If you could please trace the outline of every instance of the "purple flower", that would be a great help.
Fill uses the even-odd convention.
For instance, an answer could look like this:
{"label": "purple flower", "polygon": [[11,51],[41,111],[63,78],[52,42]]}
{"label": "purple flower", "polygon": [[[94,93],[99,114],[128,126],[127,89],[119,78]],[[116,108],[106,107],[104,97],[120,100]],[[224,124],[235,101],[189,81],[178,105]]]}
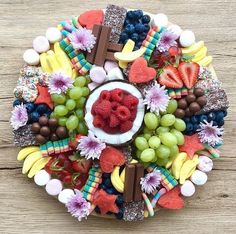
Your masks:
{"label": "purple flower", "polygon": [[145,91],[145,95],[144,104],[146,104],[148,109],[150,109],[151,112],[155,112],[159,113],[161,111],[165,111],[168,105],[169,99],[169,97],[166,90],[165,91],[165,86],[161,86],[155,82],[155,83],[150,89],[146,90]]}
{"label": "purple flower", "polygon": [[174,34],[170,31],[163,31],[165,32],[161,33],[160,38],[157,44],[157,50],[160,50],[158,51],[163,52],[168,51],[168,49],[172,46],[176,46],[177,44],[176,39],[177,39],[175,34]]}
{"label": "purple flower", "polygon": [[56,72],[51,75],[51,78],[49,82],[49,90],[50,94],[58,94],[65,93],[68,89],[73,87],[73,80],[69,77],[64,74],[65,73],[60,72]]}
{"label": "purple flower", "polygon": [[105,149],[106,145],[106,144],[96,137],[94,135],[90,130],[88,136],[82,136],[79,141],[79,143],[77,149],[80,150],[80,155],[86,157],[84,158],[88,159],[92,158],[93,160],[95,159],[99,159],[100,156],[103,149]]}
{"label": "purple flower", "polygon": [[148,194],[152,193],[160,184],[161,179],[161,175],[159,170],[154,170],[154,171],[145,175],[145,177],[141,178],[141,180],[140,182],[142,191]]}
{"label": "purple flower", "polygon": [[26,107],[24,107],[26,106],[22,104],[20,105],[15,106],[12,112],[12,114],[10,120],[11,126],[12,126],[14,130],[16,130],[21,127],[26,125],[28,120],[28,116]]}
{"label": "purple flower", "polygon": [[83,218],[87,218],[88,214],[89,216],[91,204],[88,202],[83,198],[83,194],[78,190],[75,191],[77,192],[73,195],[71,197],[66,204],[66,206],[68,210],[68,212],[70,212],[72,216],[77,218],[80,222],[82,219]]}
{"label": "purple flower", "polygon": [[223,141],[221,137],[224,133],[224,128],[222,127],[214,126],[212,120],[210,123],[205,120],[203,121],[205,122],[200,123],[200,127],[201,128],[197,129],[200,140],[203,143],[205,143],[209,145],[214,147],[216,145],[222,142]]}
{"label": "purple flower", "polygon": [[74,49],[87,51],[90,53],[92,48],[93,48],[96,41],[96,37],[92,34],[92,31],[85,28],[81,28],[81,29],[74,31],[69,35],[69,38]]}

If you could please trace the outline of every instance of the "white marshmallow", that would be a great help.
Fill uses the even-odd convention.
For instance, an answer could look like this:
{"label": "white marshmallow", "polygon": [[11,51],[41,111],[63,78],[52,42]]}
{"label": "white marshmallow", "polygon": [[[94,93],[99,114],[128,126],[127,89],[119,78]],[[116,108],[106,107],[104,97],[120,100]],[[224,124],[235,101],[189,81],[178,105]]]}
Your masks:
{"label": "white marshmallow", "polygon": [[190,180],[196,185],[200,185],[198,186],[203,185],[207,182],[207,180],[208,178],[206,173],[205,173],[201,171],[197,170],[191,175]]}
{"label": "white marshmallow", "polygon": [[50,180],[47,184],[45,188],[47,193],[50,195],[55,196],[59,194],[62,190],[63,186],[61,181],[57,179],[54,179]]}
{"label": "white marshmallow", "polygon": [[170,26],[169,26],[167,30],[171,32],[176,35],[176,38],[179,38],[182,32],[182,30],[180,26],[178,25],[172,25]]}
{"label": "white marshmallow", "polygon": [[182,47],[188,47],[194,44],[195,42],[195,36],[193,32],[189,30],[186,30],[182,31],[182,32],[180,36],[179,41]]}
{"label": "white marshmallow", "polygon": [[209,158],[209,157],[202,155],[204,156],[199,156],[199,162],[198,166],[197,166],[200,171],[205,172],[206,172],[206,173],[211,171],[213,168],[213,163],[212,159]]}
{"label": "white marshmallow", "polygon": [[50,181],[51,177],[51,175],[47,172],[44,170],[40,170],[34,177],[34,182],[39,186],[44,186]]}
{"label": "white marshmallow", "polygon": [[93,66],[90,71],[90,77],[92,81],[99,84],[103,83],[106,79],[106,73],[103,67],[97,66]]}
{"label": "white marshmallow", "polygon": [[104,65],[104,68],[107,73],[113,69],[119,66],[118,65],[116,62],[109,61],[107,60]]}
{"label": "white marshmallow", "polygon": [[91,91],[97,87],[98,86],[100,85],[94,82],[92,82],[88,84],[88,87],[90,90]]}
{"label": "white marshmallow", "polygon": [[161,13],[155,15],[154,16],[151,23],[152,27],[158,27],[160,29],[162,27],[167,27],[168,23],[168,18],[165,14]]}
{"label": "white marshmallow", "polygon": [[51,27],[47,29],[46,33],[46,37],[50,43],[54,43],[60,41],[62,39],[62,35],[60,31],[60,30],[55,27]]}
{"label": "white marshmallow", "polygon": [[24,52],[23,57],[24,61],[29,65],[38,65],[40,61],[40,58],[38,53],[33,49],[28,49]]}
{"label": "white marshmallow", "polygon": [[187,179],[181,187],[181,194],[186,197],[191,197],[195,192],[195,187],[193,183],[190,181],[188,180]]}
{"label": "white marshmallow", "polygon": [[115,67],[117,68],[114,68],[108,72],[107,77],[108,80],[111,81],[109,80],[114,80],[119,79],[124,80],[123,74],[119,68],[120,67]]}
{"label": "white marshmallow", "polygon": [[61,203],[66,204],[70,198],[74,195],[74,191],[71,189],[65,189],[61,191],[58,196],[58,199]]}

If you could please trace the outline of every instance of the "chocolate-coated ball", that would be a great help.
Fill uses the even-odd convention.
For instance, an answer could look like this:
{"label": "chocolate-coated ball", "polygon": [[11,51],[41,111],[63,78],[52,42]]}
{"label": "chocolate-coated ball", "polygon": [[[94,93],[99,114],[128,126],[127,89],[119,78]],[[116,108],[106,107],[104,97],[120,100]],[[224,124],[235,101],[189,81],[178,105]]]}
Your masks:
{"label": "chocolate-coated ball", "polygon": [[39,133],[41,127],[39,123],[36,122],[32,124],[31,129],[34,133]]}
{"label": "chocolate-coated ball", "polygon": [[49,127],[45,126],[43,126],[42,128],[41,126],[40,133],[41,135],[45,137],[48,137],[50,135],[50,131]]}
{"label": "chocolate-coated ball", "polygon": [[196,88],[195,90],[194,88],[194,93],[196,97],[199,97],[204,95],[204,90],[200,88]]}
{"label": "chocolate-coated ball", "polygon": [[192,116],[194,114],[189,110],[191,109],[187,108],[185,110],[185,116],[188,117]]}
{"label": "chocolate-coated ball", "polygon": [[42,126],[46,126],[48,123],[48,118],[45,116],[41,116],[39,119],[39,124]]}
{"label": "chocolate-coated ball", "polygon": [[202,108],[205,104],[206,106],[207,100],[205,96],[201,96],[197,98],[196,102],[197,102]]}
{"label": "chocolate-coated ball", "polygon": [[186,109],[188,105],[187,101],[183,98],[179,100],[178,103],[178,108],[182,109]]}
{"label": "chocolate-coated ball", "polygon": [[56,130],[56,135],[57,135],[59,139],[63,139],[67,137],[68,136],[67,131],[67,129],[65,127],[61,126],[59,126]]}
{"label": "chocolate-coated ball", "polygon": [[43,144],[47,142],[45,141],[47,141],[45,137],[40,134],[37,134],[35,138],[35,139],[38,144]]}
{"label": "chocolate-coated ball", "polygon": [[176,109],[176,112],[175,110],[174,115],[178,118],[184,118],[185,114],[185,111],[182,109],[178,109],[180,108]]}
{"label": "chocolate-coated ball", "polygon": [[58,122],[56,118],[52,118],[48,120],[48,123],[49,127],[57,127],[58,126]]}
{"label": "chocolate-coated ball", "polygon": [[50,140],[53,141],[58,141],[59,140],[58,136],[54,133],[52,133],[50,137]]}
{"label": "chocolate-coated ball", "polygon": [[190,104],[189,107],[190,112],[195,113],[201,110],[201,109],[200,105],[196,102],[194,102]]}
{"label": "chocolate-coated ball", "polygon": [[190,94],[185,97],[187,98],[185,98],[188,103],[191,103],[195,101],[196,100],[196,96],[194,94]]}

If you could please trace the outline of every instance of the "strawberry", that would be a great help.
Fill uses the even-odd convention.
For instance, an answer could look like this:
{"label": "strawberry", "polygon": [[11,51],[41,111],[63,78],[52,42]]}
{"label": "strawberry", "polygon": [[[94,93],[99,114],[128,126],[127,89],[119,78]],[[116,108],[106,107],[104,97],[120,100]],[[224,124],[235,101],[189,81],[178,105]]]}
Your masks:
{"label": "strawberry", "polygon": [[181,62],[178,68],[179,74],[183,82],[188,89],[190,89],[194,86],[197,81],[200,68],[199,64],[198,64],[194,62],[190,63],[185,62]]}
{"label": "strawberry", "polygon": [[168,66],[167,66],[163,69],[163,73],[159,76],[158,81],[161,85],[164,85],[169,88],[182,88],[183,84],[183,83],[179,75],[178,70],[174,67],[170,65]]}
{"label": "strawberry", "polygon": [[84,173],[88,173],[89,170],[91,166],[92,162],[91,160],[81,159],[80,159],[76,161],[73,161],[72,166],[74,170],[75,171],[83,174]]}

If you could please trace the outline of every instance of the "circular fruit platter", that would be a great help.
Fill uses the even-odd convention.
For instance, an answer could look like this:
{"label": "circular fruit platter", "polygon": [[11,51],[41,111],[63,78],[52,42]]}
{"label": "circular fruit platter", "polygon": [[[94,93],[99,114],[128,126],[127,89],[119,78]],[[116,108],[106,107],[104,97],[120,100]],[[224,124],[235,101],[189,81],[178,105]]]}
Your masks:
{"label": "circular fruit platter", "polygon": [[22,173],[33,179],[36,184],[44,188],[49,195],[53,196],[64,205],[69,213],[80,221],[91,215],[114,218],[127,221],[140,221],[145,218],[152,217],[161,209],[175,210],[184,208],[184,197],[192,197],[199,186],[203,186],[208,180],[209,173],[213,168],[213,159],[220,157],[219,147],[223,145],[224,122],[229,104],[227,96],[215,74],[212,64],[213,57],[208,54],[204,41],[197,41],[194,32],[182,29],[179,25],[170,22],[164,13],[150,14],[139,9],[131,10],[115,5],[108,5],[106,9],[89,10],[71,19],[62,21],[55,27],[47,28],[45,35],[36,37],[33,41],[32,48],[25,51],[23,57],[25,64],[21,70],[14,93],[15,98],[10,122],[13,129],[14,145],[21,148],[16,159],[23,162]]}

